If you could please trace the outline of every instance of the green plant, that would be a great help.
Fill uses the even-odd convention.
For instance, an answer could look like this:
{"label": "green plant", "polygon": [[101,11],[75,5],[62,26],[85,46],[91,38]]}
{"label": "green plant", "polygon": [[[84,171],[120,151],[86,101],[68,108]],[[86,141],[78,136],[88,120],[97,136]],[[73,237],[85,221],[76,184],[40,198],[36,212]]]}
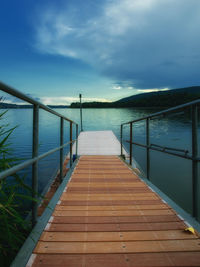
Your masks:
{"label": "green plant", "polygon": [[[12,177],[6,178],[0,180],[0,266],[9,266],[11,262],[20,248],[27,236],[31,229],[30,224],[26,219],[25,221],[21,208],[24,200],[34,201],[31,195],[32,190],[24,183],[24,179],[17,174],[13,174]],[[9,138],[15,128],[9,128],[9,124],[2,123],[0,126],[0,172],[12,167],[19,160],[12,156],[12,151],[10,147]],[[0,113],[0,121],[2,121],[7,111]]]}

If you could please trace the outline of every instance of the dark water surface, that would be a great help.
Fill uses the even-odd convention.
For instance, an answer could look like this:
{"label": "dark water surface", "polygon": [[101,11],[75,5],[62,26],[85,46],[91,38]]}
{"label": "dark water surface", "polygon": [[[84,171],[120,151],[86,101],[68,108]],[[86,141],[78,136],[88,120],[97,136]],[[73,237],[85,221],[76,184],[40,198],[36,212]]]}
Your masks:
{"label": "dark water surface", "polygon": [[[192,161],[180,158],[155,151],[150,151],[151,163],[150,170],[150,180],[165,193],[188,212],[192,211]],[[165,146],[189,150],[189,154],[191,154],[191,145],[192,141],[191,126],[191,122],[189,114],[176,115],[176,116],[150,120],[150,143]],[[83,130],[87,131],[94,130],[112,130],[119,139],[120,137],[120,124],[132,120],[148,115],[159,110],[151,109],[138,109],[125,108],[121,109],[83,109]],[[31,158],[32,144],[32,109],[10,109],[6,116],[6,120],[12,127],[18,125],[10,140],[14,153],[18,158],[27,159]],[[59,127],[60,123],[59,118],[46,112],[41,109],[39,119],[40,123],[39,140],[39,154],[43,153],[59,145]],[[54,176],[59,164],[59,153],[56,153],[44,159],[39,164],[39,190],[41,193],[49,179]],[[146,149],[133,145],[133,154],[138,165],[145,174],[146,170]],[[145,143],[145,122],[139,122],[133,126],[133,137],[135,142],[141,143]],[[56,111],[79,123],[80,113],[79,109],[57,109]],[[31,175],[31,168],[28,168],[22,172],[26,176],[26,180],[30,185]],[[65,122],[65,142],[69,141],[69,123]],[[127,125],[124,129],[124,139],[129,139],[129,128]],[[125,146],[129,151],[129,146],[126,142]],[[67,147],[65,154],[69,149]]]}

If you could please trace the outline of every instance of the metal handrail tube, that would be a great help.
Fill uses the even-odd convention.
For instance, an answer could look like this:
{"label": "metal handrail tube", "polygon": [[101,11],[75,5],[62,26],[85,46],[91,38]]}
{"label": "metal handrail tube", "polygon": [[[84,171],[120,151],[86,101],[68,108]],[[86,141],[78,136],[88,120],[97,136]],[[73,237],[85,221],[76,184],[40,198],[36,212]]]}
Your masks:
{"label": "metal handrail tube", "polygon": [[132,127],[132,123],[130,123],[130,149],[129,147],[130,151],[130,157],[129,162],[131,166],[132,164],[132,140],[133,134]]}
{"label": "metal handrail tube", "polygon": [[[38,156],[39,138],[39,105],[35,104],[34,103],[33,110],[33,135],[32,154],[32,158],[37,158]],[[32,196],[34,200],[37,196],[38,188],[38,160],[32,164]],[[37,220],[37,211],[38,203],[34,201],[32,201],[32,226],[34,226]]]}
{"label": "metal handrail tube", "polygon": [[149,118],[150,119],[155,117],[158,116],[175,111],[177,110],[184,109],[193,105],[195,105],[200,104],[200,100],[196,100],[192,101],[188,103],[176,106],[177,107],[174,107],[158,112],[152,114],[148,116],[143,117],[135,120],[124,123],[121,124],[124,125],[137,122],[140,121],[145,120]]}
{"label": "metal handrail tube", "polygon": [[70,122],[70,168],[72,165],[72,142],[71,144],[72,138],[72,122]]}
{"label": "metal handrail tube", "polygon": [[146,154],[146,166],[147,178],[149,181],[150,177],[150,151],[149,147],[150,143],[150,135],[149,131],[150,133],[149,128],[150,128],[149,125],[149,118],[147,118],[146,121],[146,147],[147,145]]}
{"label": "metal handrail tube", "polygon": [[121,157],[123,154],[123,125],[121,125],[120,132],[120,136],[121,150]]}
{"label": "metal handrail tube", "polygon": [[192,163],[192,190],[193,196],[192,200],[193,202],[193,206],[192,204],[193,209],[192,213],[194,217],[198,217],[199,204],[198,203],[198,190],[199,186],[198,171],[198,162],[196,158],[197,158],[198,154],[198,114],[197,105],[193,105],[192,108],[192,154],[193,158]]}
{"label": "metal handrail tube", "polygon": [[187,150],[177,148],[165,147],[155,144],[151,144],[151,146],[153,146],[163,149],[163,151],[167,150],[171,150],[185,153],[186,154],[190,152]]}
{"label": "metal handrail tube", "polygon": [[78,125],[76,125],[76,159],[78,155]]}
{"label": "metal handrail tube", "polygon": [[72,143],[73,144],[76,140],[77,139],[70,141],[61,146],[55,148],[50,150],[47,152],[40,155],[36,157],[26,161],[20,164],[16,165],[15,166],[0,173],[0,180],[1,180],[21,170],[31,165],[37,161],[38,161],[50,155]]}
{"label": "metal handrail tube", "polygon": [[[60,146],[62,146],[64,141],[64,122],[63,118],[60,118]],[[63,148],[61,148],[60,151],[60,175],[59,179],[60,177],[60,182],[62,182],[63,176]]]}
{"label": "metal handrail tube", "polygon": [[191,156],[187,155],[183,155],[176,153],[164,150],[166,151],[163,151],[163,149],[158,149],[160,148],[153,147],[150,145],[151,146],[146,146],[146,145],[134,142],[130,142],[129,140],[126,140],[127,143],[133,143],[131,144],[136,145],[144,148],[148,148],[152,150],[159,151],[157,152],[162,152],[168,154],[176,156],[187,159],[192,160],[200,161],[200,157],[196,157],[194,158]]}
{"label": "metal handrail tube", "polygon": [[7,93],[23,100],[31,104],[36,105],[37,105],[44,110],[45,110],[69,122],[72,122],[73,124],[77,124],[77,123],[71,120],[59,113],[58,113],[52,109],[45,105],[24,94],[17,90],[5,84],[0,81],[0,90],[1,90]]}

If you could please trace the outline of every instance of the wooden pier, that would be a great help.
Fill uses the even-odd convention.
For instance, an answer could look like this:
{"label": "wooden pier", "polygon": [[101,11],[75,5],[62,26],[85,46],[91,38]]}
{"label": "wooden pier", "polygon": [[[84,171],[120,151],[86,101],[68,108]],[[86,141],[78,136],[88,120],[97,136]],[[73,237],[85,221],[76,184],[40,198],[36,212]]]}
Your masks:
{"label": "wooden pier", "polygon": [[117,155],[81,155],[70,179],[65,188],[42,234],[39,239],[27,264],[27,267],[57,266],[78,267],[151,267],[161,266],[163,267],[174,266],[200,266],[200,241],[198,233],[193,234],[185,230],[188,226],[181,217],[179,217],[171,207],[166,203],[140,179],[134,171]]}

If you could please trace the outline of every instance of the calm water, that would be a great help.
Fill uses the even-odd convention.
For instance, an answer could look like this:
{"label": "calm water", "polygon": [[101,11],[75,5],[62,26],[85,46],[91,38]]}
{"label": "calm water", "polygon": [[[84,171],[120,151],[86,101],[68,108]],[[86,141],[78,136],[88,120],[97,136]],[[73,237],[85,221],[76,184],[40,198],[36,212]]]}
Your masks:
{"label": "calm water", "polygon": [[[192,195],[191,168],[192,164],[189,160],[178,158],[174,156],[170,156],[161,152],[151,151],[151,166],[150,179],[156,185],[179,205],[191,213]],[[184,114],[166,118],[151,120],[150,125],[150,143],[182,149],[187,149],[191,152],[191,123],[189,115]],[[154,112],[156,110],[132,109],[83,109],[83,130],[112,130],[120,139],[120,124],[132,120],[142,117]],[[14,153],[18,158],[27,159],[31,158],[32,142],[32,109],[10,109],[6,116],[6,121],[12,126],[18,126],[10,139]],[[39,152],[43,153],[59,145],[59,119],[41,110],[39,119],[40,123],[39,141],[40,145]],[[39,189],[40,193],[48,182],[55,174],[59,164],[59,153],[56,153],[40,162],[39,179]],[[139,168],[145,173],[146,169],[145,149],[139,147],[133,146],[133,153]],[[133,128],[133,137],[135,142],[141,143],[145,143],[145,126],[144,122],[139,122]],[[79,123],[79,110],[75,109],[57,109],[57,111]],[[31,177],[30,173],[31,169],[29,168],[22,172],[25,177],[26,182],[30,184]],[[67,143],[69,136],[69,124],[65,122],[65,140]],[[129,139],[129,127],[124,127],[124,139]],[[126,142],[125,146],[129,151],[129,146]],[[68,149],[64,151],[67,153]]]}

